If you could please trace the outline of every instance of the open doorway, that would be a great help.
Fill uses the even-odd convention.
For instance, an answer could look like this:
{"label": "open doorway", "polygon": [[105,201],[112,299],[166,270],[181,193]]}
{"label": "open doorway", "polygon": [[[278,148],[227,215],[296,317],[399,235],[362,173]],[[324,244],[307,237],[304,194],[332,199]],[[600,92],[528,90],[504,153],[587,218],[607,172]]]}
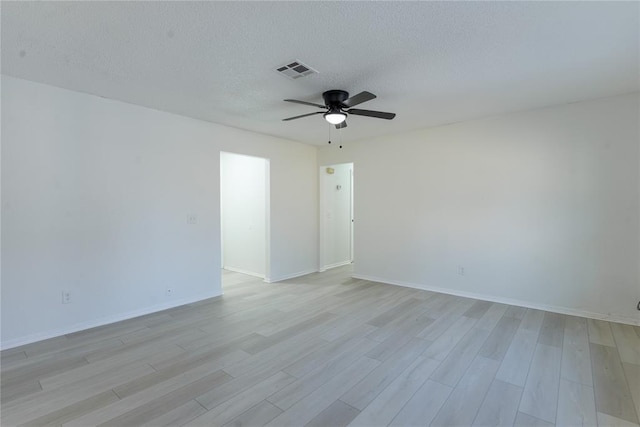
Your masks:
{"label": "open doorway", "polygon": [[348,264],[353,262],[354,235],[353,200],[353,163],[346,163],[320,167],[320,271]]}
{"label": "open doorway", "polygon": [[221,243],[221,269],[245,274],[269,280],[269,206],[270,202],[269,187],[269,159],[224,152],[220,153],[220,169]]}

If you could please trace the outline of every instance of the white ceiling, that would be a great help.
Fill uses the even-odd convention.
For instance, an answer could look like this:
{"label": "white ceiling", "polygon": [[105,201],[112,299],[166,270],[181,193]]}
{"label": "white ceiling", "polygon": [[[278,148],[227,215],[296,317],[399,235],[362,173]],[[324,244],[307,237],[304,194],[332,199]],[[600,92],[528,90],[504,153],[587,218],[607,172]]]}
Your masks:
{"label": "white ceiling", "polygon": [[[2,73],[13,76],[312,144],[326,144],[329,126],[320,115],[284,123],[282,118],[316,111],[311,107],[282,102],[286,97],[321,103],[322,91],[342,88],[354,94],[366,89],[379,97],[358,107],[398,113],[393,121],[351,116],[348,128],[340,132],[346,141],[515,111],[639,91],[639,28],[640,2],[192,2],[2,2]],[[290,81],[272,70],[296,58],[321,72],[311,77]]]}

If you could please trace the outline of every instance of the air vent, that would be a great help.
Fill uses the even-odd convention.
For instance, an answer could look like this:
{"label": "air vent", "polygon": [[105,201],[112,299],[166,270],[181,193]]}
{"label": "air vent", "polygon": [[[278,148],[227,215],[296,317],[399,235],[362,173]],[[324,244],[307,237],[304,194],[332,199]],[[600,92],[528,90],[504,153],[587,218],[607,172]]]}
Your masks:
{"label": "air vent", "polygon": [[288,63],[279,67],[275,68],[275,71],[284,76],[290,79],[294,80],[303,77],[318,73],[319,72],[305,64],[300,61],[296,60]]}

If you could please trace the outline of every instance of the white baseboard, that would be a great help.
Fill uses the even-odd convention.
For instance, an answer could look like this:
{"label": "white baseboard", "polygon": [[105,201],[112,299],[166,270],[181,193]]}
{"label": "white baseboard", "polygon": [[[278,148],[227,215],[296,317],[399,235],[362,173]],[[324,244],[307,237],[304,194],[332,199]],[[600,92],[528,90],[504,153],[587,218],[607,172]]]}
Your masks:
{"label": "white baseboard", "polygon": [[194,297],[181,299],[168,302],[141,309],[104,317],[89,321],[77,323],[70,326],[37,333],[4,341],[0,345],[0,349],[4,350],[48,339],[93,328],[110,324],[180,306],[219,296],[222,295],[212,293]]}
{"label": "white baseboard", "polygon": [[273,277],[269,279],[265,279],[265,282],[269,283],[273,283],[290,279],[318,272],[318,270],[316,269],[309,269],[307,270],[301,271],[299,272],[281,276],[277,277]]}
{"label": "white baseboard", "polygon": [[326,265],[319,270],[319,272],[323,272],[330,269],[335,268],[342,266],[351,264],[353,262],[350,260],[345,260],[347,261],[342,261],[335,263],[327,265]]}
{"label": "white baseboard", "polygon": [[606,314],[574,309],[570,308],[536,303],[514,299],[463,291],[454,290],[450,289],[387,279],[364,275],[356,274],[352,274],[353,278],[418,289],[475,299],[517,306],[541,310],[550,312],[613,322],[640,326],[640,318],[634,318],[612,314]]}
{"label": "white baseboard", "polygon": [[266,275],[262,274],[253,272],[234,267],[228,266],[224,266],[223,269],[230,271],[248,275],[264,279]]}

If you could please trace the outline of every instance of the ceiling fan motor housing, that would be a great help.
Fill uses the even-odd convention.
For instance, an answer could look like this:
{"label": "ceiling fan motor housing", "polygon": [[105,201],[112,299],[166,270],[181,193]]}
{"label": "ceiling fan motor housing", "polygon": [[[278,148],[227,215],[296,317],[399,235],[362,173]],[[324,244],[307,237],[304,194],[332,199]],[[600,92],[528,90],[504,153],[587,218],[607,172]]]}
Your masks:
{"label": "ceiling fan motor housing", "polygon": [[325,104],[328,108],[334,106],[342,107],[342,103],[349,98],[349,93],[345,91],[341,90],[330,90],[323,93],[323,97]]}

